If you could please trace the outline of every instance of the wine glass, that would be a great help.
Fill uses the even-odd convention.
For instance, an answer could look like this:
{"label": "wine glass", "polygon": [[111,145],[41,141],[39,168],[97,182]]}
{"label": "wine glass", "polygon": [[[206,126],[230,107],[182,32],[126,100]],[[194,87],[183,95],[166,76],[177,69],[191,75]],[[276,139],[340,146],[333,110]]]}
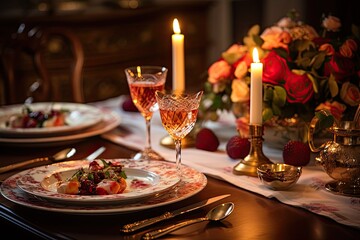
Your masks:
{"label": "wine glass", "polygon": [[125,69],[125,72],[130,91],[131,96],[133,102],[140,112],[145,119],[146,125],[146,141],[144,150],[137,153],[132,158],[136,160],[142,159],[149,160],[164,160],[164,158],[158,153],[153,150],[151,146],[151,134],[150,128],[152,116],[154,111],[158,110],[158,105],[155,96],[155,91],[164,91],[165,87],[166,78],[168,70],[167,68],[160,66],[133,66]]}
{"label": "wine glass", "polygon": [[193,128],[196,122],[197,118],[198,110],[203,91],[201,91],[192,94],[175,92],[169,93],[164,93],[157,90],[155,94],[159,107],[160,115],[163,126],[172,138],[174,140],[176,153],[176,167],[179,174],[181,173],[181,141]]}

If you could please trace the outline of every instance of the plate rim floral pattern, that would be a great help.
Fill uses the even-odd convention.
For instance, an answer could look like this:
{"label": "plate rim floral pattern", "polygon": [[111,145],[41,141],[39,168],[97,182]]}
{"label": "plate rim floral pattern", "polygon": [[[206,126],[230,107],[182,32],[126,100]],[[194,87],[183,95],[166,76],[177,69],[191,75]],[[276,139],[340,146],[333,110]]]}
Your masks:
{"label": "plate rim floral pattern", "polygon": [[100,122],[102,118],[101,110],[94,106],[86,104],[65,102],[36,102],[38,103],[33,103],[29,106],[36,110],[42,110],[48,108],[50,109],[49,106],[53,106],[54,109],[65,109],[70,111],[79,111],[83,118],[83,121],[80,123],[72,124],[64,126],[51,127],[41,128],[12,128],[4,127],[5,123],[11,115],[18,114],[20,113],[23,106],[23,104],[18,104],[5,106],[1,108],[0,119],[0,134],[5,136],[20,137],[33,137],[54,136],[77,131],[94,125]]}
{"label": "plate rim floral pattern", "polygon": [[107,109],[101,109],[101,114],[103,117],[102,121],[95,125],[85,129],[82,131],[71,134],[60,136],[41,137],[27,138],[0,138],[0,145],[9,145],[14,146],[12,145],[28,147],[39,146],[46,144],[46,146],[54,145],[58,145],[65,142],[74,141],[89,137],[95,136],[106,132],[111,130],[120,124],[121,120],[120,116],[114,111]]}
{"label": "plate rim floral pattern", "polygon": [[[145,189],[136,190],[127,193],[103,195],[76,195],[59,193],[45,189],[41,184],[44,179],[50,177],[50,175],[57,174],[67,171],[79,169],[81,167],[87,168],[90,162],[87,160],[79,160],[63,162],[37,167],[30,170],[20,178],[17,180],[17,186],[26,193],[31,194],[37,197],[45,199],[49,201],[55,201],[64,203],[79,204],[95,204],[110,203],[114,202],[118,204],[122,203],[124,204],[130,202],[130,201],[141,200],[145,198],[155,196],[174,187],[179,183],[180,179],[176,173],[176,169],[171,166],[165,169],[166,164],[161,166],[147,162],[140,161],[135,164],[131,160],[123,159],[108,159],[108,161],[119,163],[123,165],[123,169],[136,170],[140,170],[147,173],[147,176],[154,175],[160,180],[157,182],[153,182],[152,186]],[[137,177],[135,176],[129,175],[129,177]],[[129,185],[126,189],[130,189]]]}
{"label": "plate rim floral pattern", "polygon": [[[56,212],[80,215],[95,215],[118,214],[125,214],[162,206],[178,202],[191,197],[203,190],[207,184],[207,179],[205,175],[195,169],[185,165],[182,165],[182,176],[181,181],[177,186],[176,190],[168,191],[160,196],[155,198],[151,198],[144,201],[134,203],[117,205],[109,204],[86,206],[88,205],[78,205],[64,204],[46,201],[35,197],[24,192],[19,188],[17,186],[16,181],[22,176],[27,173],[28,170],[23,171],[13,175],[8,178],[1,184],[0,189],[1,194],[7,199],[12,202],[19,205],[33,209],[51,212]],[[156,161],[160,164],[172,164],[175,169],[176,165],[170,162]]]}

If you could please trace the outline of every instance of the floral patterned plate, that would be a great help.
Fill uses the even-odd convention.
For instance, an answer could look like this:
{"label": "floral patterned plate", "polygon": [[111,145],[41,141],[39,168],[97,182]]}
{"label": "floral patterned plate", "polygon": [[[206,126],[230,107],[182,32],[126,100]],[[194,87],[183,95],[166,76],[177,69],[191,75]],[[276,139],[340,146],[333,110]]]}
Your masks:
{"label": "floral patterned plate", "polygon": [[[174,190],[169,190],[159,195],[140,201],[132,202],[125,204],[119,204],[115,202],[104,204],[95,204],[91,205],[85,204],[71,204],[52,201],[48,201],[42,198],[36,197],[21,190],[17,185],[17,181],[29,172],[28,170],[18,173],[10,177],[3,182],[0,187],[1,194],[7,199],[17,204],[34,209],[53,212],[59,212],[73,214],[118,214],[134,212],[162,206],[174,203],[189,198],[204,189],[207,183],[207,179],[204,174],[183,164],[181,180],[176,186]],[[150,170],[156,174],[163,171],[168,172],[167,170],[176,168],[174,163],[159,161],[154,162],[125,160],[116,160],[127,163],[126,168],[136,168],[146,170]],[[83,161],[71,161],[71,167],[78,165],[84,164]],[[59,163],[60,164],[64,164],[67,162]]]}
{"label": "floral patterned plate", "polygon": [[39,127],[33,128],[13,128],[6,126],[6,123],[12,116],[21,114],[23,109],[24,105],[12,105],[1,108],[0,115],[0,135],[15,137],[35,137],[54,136],[58,136],[73,132],[78,131],[83,129],[94,125],[100,122],[102,118],[101,110],[96,107],[90,105],[77,103],[57,102],[38,102],[30,105],[31,110],[36,111],[50,112],[50,110],[62,110],[69,111],[69,115],[66,115],[65,121],[67,125],[61,126],[46,127],[40,128]]}
{"label": "floral patterned plate", "polygon": [[50,201],[73,204],[95,204],[112,203],[120,204],[143,200],[143,199],[155,196],[176,186],[180,180],[175,168],[171,165],[161,164],[144,161],[135,163],[131,160],[119,159],[110,160],[108,161],[119,163],[123,165],[123,169],[127,176],[127,187],[124,192],[120,194],[98,195],[77,195],[61,193],[56,192],[59,182],[65,181],[75,173],[81,167],[88,168],[89,164],[89,160],[64,162],[33,168],[17,180],[17,184],[19,188],[25,192]]}

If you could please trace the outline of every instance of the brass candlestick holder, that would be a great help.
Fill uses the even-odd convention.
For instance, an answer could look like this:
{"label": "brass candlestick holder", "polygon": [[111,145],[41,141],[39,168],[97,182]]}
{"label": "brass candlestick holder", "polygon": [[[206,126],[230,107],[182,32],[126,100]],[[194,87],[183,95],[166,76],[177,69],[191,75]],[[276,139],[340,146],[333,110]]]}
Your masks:
{"label": "brass candlestick holder", "polygon": [[257,167],[263,164],[268,163],[272,163],[264,154],[262,150],[263,134],[263,130],[262,125],[251,125],[250,123],[249,128],[249,133],[250,141],[251,145],[249,154],[243,159],[241,159],[239,163],[233,168],[233,173],[236,175],[246,175],[250,176],[257,177]]}

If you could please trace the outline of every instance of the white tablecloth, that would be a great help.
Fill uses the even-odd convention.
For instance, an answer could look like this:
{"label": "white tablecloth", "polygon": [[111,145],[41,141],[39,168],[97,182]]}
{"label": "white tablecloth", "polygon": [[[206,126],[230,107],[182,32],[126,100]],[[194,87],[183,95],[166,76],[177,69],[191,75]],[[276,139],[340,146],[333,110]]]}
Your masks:
{"label": "white tablecloth", "polygon": [[[217,152],[210,152],[192,148],[188,148],[182,149],[182,163],[200,171],[207,175],[224,180],[234,185],[252,192],[255,192],[269,198],[275,198],[284,203],[289,205],[303,208],[314,213],[328,217],[342,224],[360,228],[360,198],[348,197],[334,194],[327,191],[324,186],[328,181],[332,180],[319,166],[315,166],[312,162],[307,166],[303,168],[303,172],[297,184],[287,191],[274,191],[263,186],[258,178],[245,176],[240,176],[232,174],[232,169],[239,162],[229,158],[225,151],[226,142],[231,136],[236,135],[235,125],[231,116],[224,116],[221,122],[215,123],[209,125],[220,139],[221,143]],[[93,104],[99,107],[110,108],[118,113],[121,117],[121,124],[118,128],[102,135],[102,137],[119,144],[135,149],[142,149],[145,141],[145,121],[139,113],[134,113],[124,112],[120,106],[125,97],[120,97]],[[175,151],[160,145],[160,140],[168,135],[161,124],[159,114],[157,111],[152,119],[151,132],[152,148],[170,161],[175,161]],[[281,150],[267,148],[265,142],[263,149],[266,156],[273,162],[282,162],[282,157]]]}

